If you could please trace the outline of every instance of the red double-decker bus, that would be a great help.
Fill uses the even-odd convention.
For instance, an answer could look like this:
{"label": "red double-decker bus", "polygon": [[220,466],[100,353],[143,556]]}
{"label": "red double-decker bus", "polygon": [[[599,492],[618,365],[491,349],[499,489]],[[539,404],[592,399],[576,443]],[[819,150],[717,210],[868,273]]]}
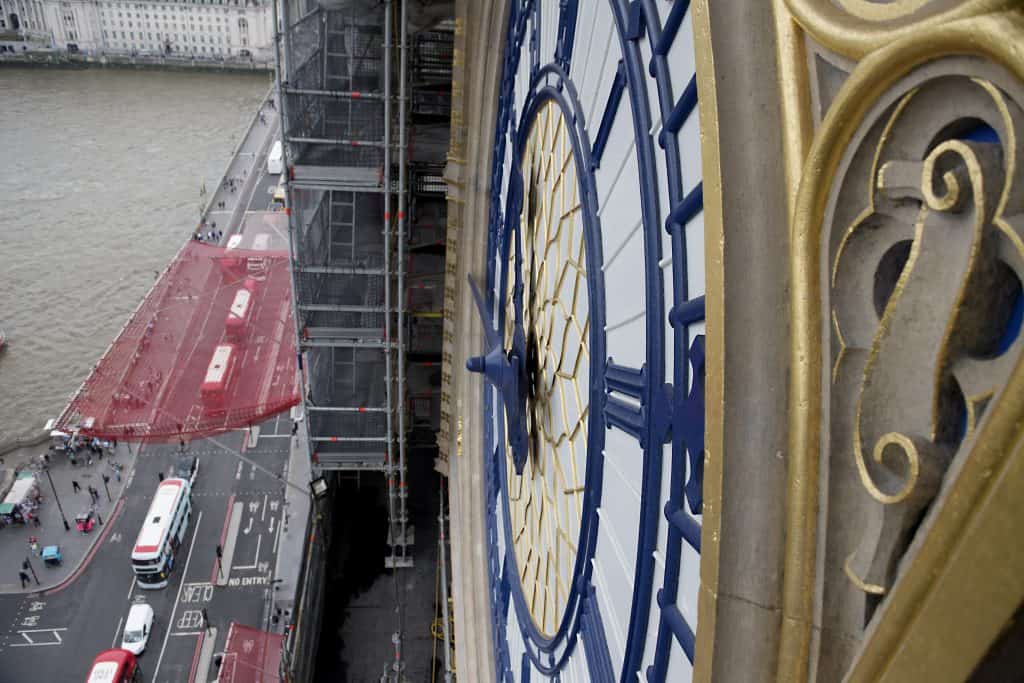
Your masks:
{"label": "red double-decker bus", "polygon": [[225,397],[233,377],[237,353],[234,344],[221,344],[216,347],[211,359],[203,382],[200,387],[200,392],[203,404],[209,410],[222,412],[225,405]]}
{"label": "red double-decker bus", "polygon": [[85,683],[140,683],[142,679],[135,655],[124,649],[109,649],[98,654],[95,658]]}
{"label": "red double-decker bus", "polygon": [[225,327],[228,339],[234,342],[240,342],[244,340],[247,334],[250,321],[253,316],[254,301],[252,292],[245,286],[237,290],[225,322]]}

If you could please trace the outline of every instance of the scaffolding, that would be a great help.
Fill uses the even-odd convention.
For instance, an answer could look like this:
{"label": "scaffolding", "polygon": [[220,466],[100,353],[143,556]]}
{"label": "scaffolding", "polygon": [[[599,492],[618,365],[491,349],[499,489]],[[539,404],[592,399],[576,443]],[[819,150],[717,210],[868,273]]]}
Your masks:
{"label": "scaffolding", "polygon": [[[411,430],[430,426],[436,431],[440,416],[437,389],[440,369],[445,213],[443,167],[451,99],[452,25],[443,23],[409,35],[406,1],[326,0],[279,0],[276,43],[278,52],[277,99],[281,106],[294,302],[308,448],[317,474],[345,471],[380,472],[387,482],[389,521],[387,568],[412,567],[414,532],[407,515],[406,442]],[[396,633],[396,662],[401,662],[401,624]]]}

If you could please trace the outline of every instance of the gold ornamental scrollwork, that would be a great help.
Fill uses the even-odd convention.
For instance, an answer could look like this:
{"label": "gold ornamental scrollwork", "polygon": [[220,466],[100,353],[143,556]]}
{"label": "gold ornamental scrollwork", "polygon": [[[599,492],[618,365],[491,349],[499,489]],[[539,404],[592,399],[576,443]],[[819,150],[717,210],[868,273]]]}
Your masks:
{"label": "gold ornamental scrollwork", "polygon": [[1013,0],[895,0],[889,3],[871,0],[784,0],[790,11],[802,27],[821,44],[838,53],[850,58],[859,59],[868,53],[894,41],[910,37],[917,32],[937,27],[948,22],[998,11],[1019,4]]}
{"label": "gold ornamental scrollwork", "polygon": [[[809,676],[816,602],[859,606],[859,618],[835,628],[858,632],[872,619],[860,652],[839,669],[851,680],[890,680],[906,661],[895,654],[915,637],[910,629],[938,573],[964,527],[963,501],[982,500],[987,476],[1007,462],[1024,419],[1024,405],[1012,397],[1024,391],[1019,332],[1006,349],[1004,345],[1024,277],[1024,194],[1018,157],[1024,110],[1024,14],[1017,10],[975,16],[1007,4],[999,2],[891,2],[893,14],[884,22],[869,16],[877,9],[867,0],[784,0],[800,26],[833,50],[861,58],[827,110],[807,151],[792,212],[790,441],[783,613],[777,681],[805,680]],[[828,520],[845,506],[855,513],[854,530],[829,537]],[[850,476],[857,486],[821,484],[823,467],[829,481]],[[956,504],[931,505],[939,496],[955,496]],[[815,572],[824,556],[825,585]],[[916,554],[904,557],[911,538]],[[992,443],[1008,444],[1002,451],[986,447]]]}

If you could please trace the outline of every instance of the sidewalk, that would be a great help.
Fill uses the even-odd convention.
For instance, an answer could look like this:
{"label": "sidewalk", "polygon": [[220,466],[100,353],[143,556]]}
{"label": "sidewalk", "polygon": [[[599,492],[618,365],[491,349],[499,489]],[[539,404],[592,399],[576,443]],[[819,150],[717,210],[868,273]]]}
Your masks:
{"label": "sidewalk", "polygon": [[205,233],[214,228],[224,232],[224,237],[220,243],[225,245],[228,237],[238,231],[245,211],[251,202],[251,193],[262,169],[254,163],[260,156],[268,152],[273,142],[279,135],[278,113],[266,98],[256,113],[248,129],[224,172],[221,184],[214,189],[207,205],[201,230]]}
{"label": "sidewalk", "polygon": [[[38,509],[41,525],[13,525],[0,529],[0,593],[32,593],[55,588],[74,575],[91,555],[94,547],[106,535],[111,519],[120,511],[120,498],[133,472],[138,445],[132,445],[130,453],[125,443],[119,443],[115,452],[93,462],[91,466],[86,464],[86,451],[79,457],[77,466],[72,466],[64,454],[51,454],[49,474],[41,470],[35,472],[43,502]],[[89,485],[99,490],[100,500],[96,508],[103,525],[97,524],[90,533],[84,534],[76,530],[74,516],[90,508]],[[27,468],[32,458],[48,450],[45,444],[21,448],[5,455],[3,467],[10,469]],[[29,547],[29,536],[38,536],[40,548],[50,545],[59,545],[64,559],[61,567],[46,567],[38,555],[33,555]],[[39,581],[39,586],[33,581],[23,590],[18,575],[27,557]],[[50,478],[71,529],[66,531],[50,482]],[[109,464],[112,459],[123,466],[120,476]],[[108,476],[109,501],[102,477],[103,473]],[[74,492],[72,482],[76,480],[82,489]]]}

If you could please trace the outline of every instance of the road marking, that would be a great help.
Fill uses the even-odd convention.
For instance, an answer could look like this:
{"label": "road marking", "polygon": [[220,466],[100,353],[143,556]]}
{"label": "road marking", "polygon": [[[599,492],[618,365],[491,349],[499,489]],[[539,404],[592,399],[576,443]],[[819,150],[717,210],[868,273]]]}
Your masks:
{"label": "road marking", "polygon": [[133,576],[128,593],[128,599],[130,600],[136,585],[137,578],[136,580],[136,578],[133,574]]}
{"label": "road marking", "polygon": [[177,627],[179,630],[184,629],[195,629],[201,627],[203,622],[202,614],[202,610],[185,610],[182,614],[177,623]]}
{"label": "road marking", "polygon": [[241,461],[239,461],[235,477],[238,481],[241,477],[242,472],[244,463]]}
{"label": "road marking", "polygon": [[275,520],[275,516],[271,516],[269,524],[269,531],[272,535],[274,532]]}
{"label": "road marking", "polygon": [[[51,628],[47,629],[34,629],[17,631],[16,633],[22,636],[26,642],[20,643],[11,643],[10,647],[46,646],[55,645],[61,645],[63,642],[59,632],[69,630],[66,628]],[[42,642],[36,642],[27,634],[33,634],[35,633],[50,633],[55,640],[51,640]]]}
{"label": "road marking", "polygon": [[242,577],[232,577],[229,582],[229,587],[267,586],[265,585],[270,585],[270,575],[266,573],[267,575]]}
{"label": "road marking", "polygon": [[176,632],[169,634],[173,637],[186,636],[193,636],[198,635],[203,633],[203,631],[198,631]]}
{"label": "road marking", "polygon": [[222,547],[221,571],[216,580],[216,585],[225,585],[231,571],[233,556],[242,516],[244,513],[244,503],[240,501],[233,503],[226,537]]}
{"label": "road marking", "polygon": [[118,622],[111,645],[112,650],[117,647],[118,635],[120,633],[122,622],[123,624],[124,617],[121,617]]}
{"label": "road marking", "polygon": [[[185,584],[184,579],[188,574],[188,569],[203,514],[202,510],[197,517],[192,539],[182,575],[182,580],[172,609],[172,613],[168,621],[168,627],[173,623],[179,600],[180,600],[182,590]],[[158,672],[163,658],[170,634],[170,629],[169,627],[164,639],[156,665],[153,671],[153,680],[156,681]]]}
{"label": "road marking", "polygon": [[265,522],[266,511],[268,499],[268,494],[265,494],[261,511],[261,522]]}
{"label": "road marking", "polygon": [[247,535],[251,532],[253,527],[254,517],[250,517],[248,521],[249,521],[249,523],[245,529],[244,528],[243,533]]}
{"label": "road marking", "polygon": [[256,569],[259,563],[259,560],[261,545],[262,534],[257,534],[257,545],[255,557],[254,561],[251,565],[247,565],[243,566],[239,565],[235,566],[234,569],[239,570],[243,570]]}
{"label": "road marking", "polygon": [[211,602],[214,592],[214,588],[212,584],[205,582],[187,583],[184,592],[184,602],[189,603],[194,603]]}

